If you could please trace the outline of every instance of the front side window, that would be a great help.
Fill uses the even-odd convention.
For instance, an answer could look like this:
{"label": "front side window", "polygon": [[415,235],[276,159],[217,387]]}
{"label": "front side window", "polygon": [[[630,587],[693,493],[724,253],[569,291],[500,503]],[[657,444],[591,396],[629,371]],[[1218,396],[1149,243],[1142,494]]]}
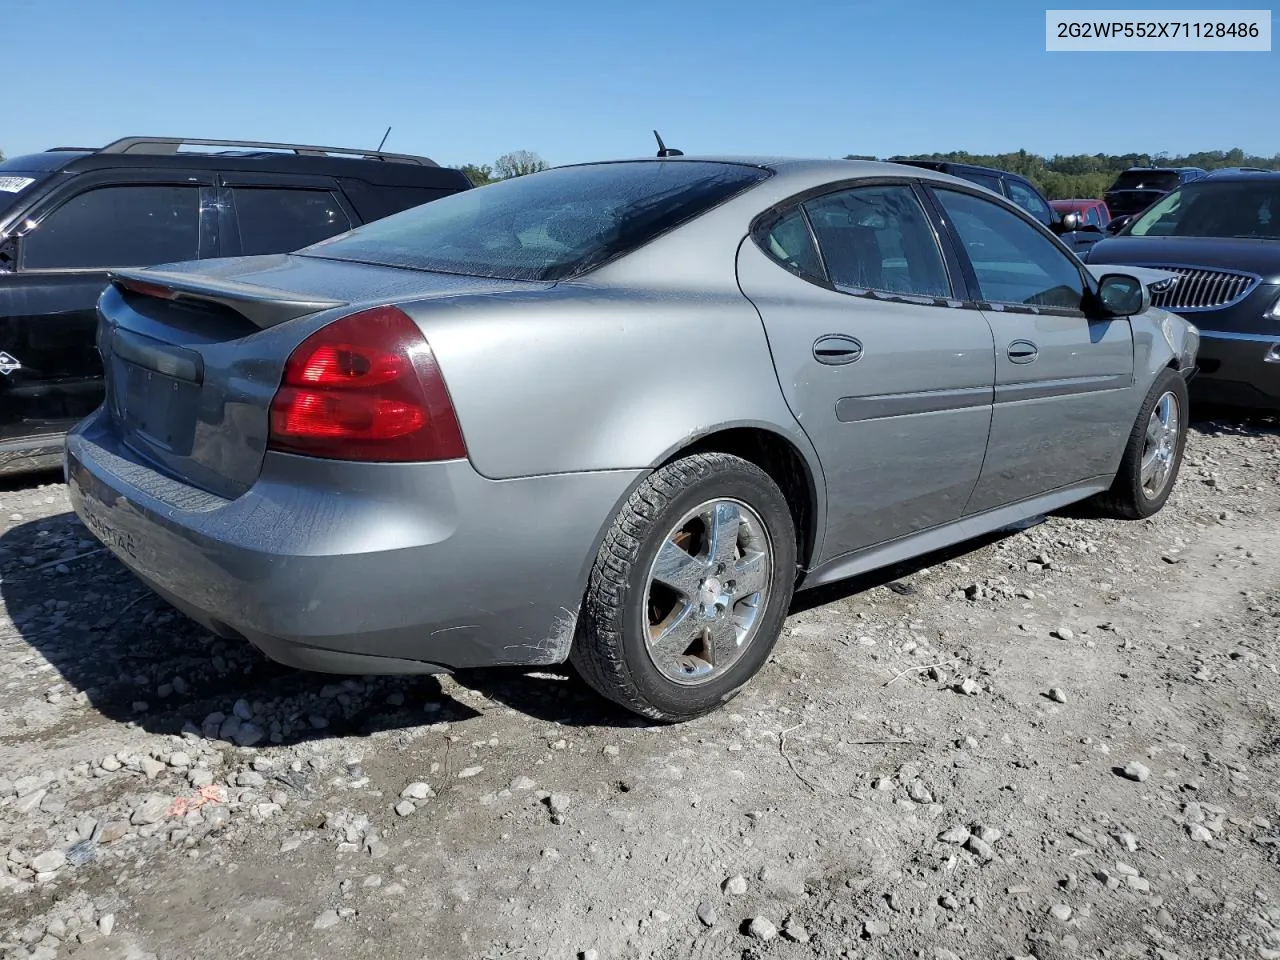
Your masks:
{"label": "front side window", "polygon": [[440,272],[516,280],[552,281],[576,276],[635,249],[768,178],[770,171],[745,164],[672,159],[591,164],[558,168],[460,192],[365,225],[300,251],[303,255]]}
{"label": "front side window", "polygon": [[1006,179],[1010,199],[1029,213],[1039,221],[1047,225],[1053,222],[1053,215],[1050,207],[1037,193],[1026,184],[1013,179]]}
{"label": "front side window", "polygon": [[1280,239],[1280,176],[1232,181],[1197,180],[1166,195],[1130,224],[1125,234],[1135,236],[1158,236]]}
{"label": "front side window", "polygon": [[145,266],[196,259],[199,253],[200,187],[193,185],[125,185],[94,188],[71,198],[48,214],[21,241],[22,267],[27,270],[52,269],[102,269],[114,267]]}
{"label": "front side window", "polygon": [[1097,206],[1090,206],[1087,211],[1086,224],[1101,227],[1101,220],[1099,210]]}
{"label": "front side window", "polygon": [[832,284],[841,287],[929,297],[951,297],[951,289],[943,258],[924,211],[909,185],[887,185],[855,188],[809,200],[804,205]]}
{"label": "front side window", "polygon": [[236,187],[231,190],[237,218],[242,255],[274,254],[293,251],[347,231],[351,228],[351,222],[331,192],[323,190],[250,187]]}
{"label": "front side window", "polygon": [[1084,293],[1083,279],[1077,265],[1045,235],[1017,215],[996,203],[970,194],[935,187],[935,192],[972,263],[983,299],[990,302],[1073,309],[1081,309]]}

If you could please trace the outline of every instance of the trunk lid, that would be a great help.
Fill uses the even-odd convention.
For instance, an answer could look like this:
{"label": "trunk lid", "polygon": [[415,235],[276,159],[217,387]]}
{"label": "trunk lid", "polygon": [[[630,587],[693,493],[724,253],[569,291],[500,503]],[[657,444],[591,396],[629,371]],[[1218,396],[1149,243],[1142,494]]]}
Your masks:
{"label": "trunk lid", "polygon": [[281,254],[115,272],[99,303],[98,345],[106,372],[105,410],[126,444],[165,473],[229,500],[245,492],[258,477],[267,448],[270,405],[290,353],[310,333],[337,318],[377,304],[493,294],[547,284],[454,276]]}

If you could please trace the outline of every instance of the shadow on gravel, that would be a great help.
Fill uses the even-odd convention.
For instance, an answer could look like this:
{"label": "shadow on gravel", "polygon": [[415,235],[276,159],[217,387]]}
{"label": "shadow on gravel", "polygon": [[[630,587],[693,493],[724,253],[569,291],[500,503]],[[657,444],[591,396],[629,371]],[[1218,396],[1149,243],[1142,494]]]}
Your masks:
{"label": "shadow on gravel", "polygon": [[[95,541],[72,512],[16,524],[0,535],[0,594],[14,628],[0,628],[0,648],[27,643],[53,665],[71,690],[60,694],[81,697],[106,718],[159,734],[191,732],[240,745],[282,743],[371,734],[443,721],[455,723],[479,716],[488,699],[541,719],[574,726],[633,726],[646,722],[598,697],[567,667],[476,670],[454,675],[457,685],[478,695],[474,706],[446,693],[437,677],[348,677],[302,672],[272,662],[247,643],[218,639],[151,593]],[[50,674],[30,696],[45,697],[58,679]],[[28,477],[27,492],[37,495],[34,477]]]}
{"label": "shadow on gravel", "polygon": [[1242,409],[1199,403],[1192,403],[1190,420],[1192,427],[1204,433],[1230,435],[1255,436],[1280,434],[1280,415],[1272,412],[1258,412]]}
{"label": "shadow on gravel", "polygon": [[0,494],[22,490],[27,490],[46,485],[63,483],[63,477],[60,471],[51,470],[30,473],[10,474],[0,474]]}

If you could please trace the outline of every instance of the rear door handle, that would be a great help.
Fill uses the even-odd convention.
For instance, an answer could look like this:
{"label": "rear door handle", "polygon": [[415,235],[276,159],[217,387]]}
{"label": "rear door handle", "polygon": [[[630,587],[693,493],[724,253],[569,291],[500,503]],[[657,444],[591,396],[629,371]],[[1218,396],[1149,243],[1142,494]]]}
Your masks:
{"label": "rear door handle", "polygon": [[859,340],[851,336],[831,334],[821,337],[813,344],[813,356],[818,362],[829,365],[842,365],[855,362],[860,359],[863,354],[863,346]]}
{"label": "rear door handle", "polygon": [[1007,351],[1007,356],[1011,362],[1023,364],[1033,362],[1038,357],[1038,347],[1029,340],[1017,340],[1009,344]]}

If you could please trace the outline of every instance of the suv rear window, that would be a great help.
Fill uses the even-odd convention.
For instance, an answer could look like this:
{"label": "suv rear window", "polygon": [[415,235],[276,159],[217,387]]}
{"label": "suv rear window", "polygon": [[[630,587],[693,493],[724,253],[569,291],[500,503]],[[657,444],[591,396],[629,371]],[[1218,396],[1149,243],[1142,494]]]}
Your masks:
{"label": "suv rear window", "polygon": [[465,191],[401,212],[300,251],[304,255],[442,272],[518,280],[552,281],[580,274],[631,251],[769,177],[770,171],[742,164],[703,161],[657,160],[616,162],[558,168]]}
{"label": "suv rear window", "polygon": [[1167,191],[1179,186],[1179,177],[1176,171],[1161,170],[1159,171],[1126,171],[1121,173],[1110,189],[1115,190],[1125,190],[1138,189]]}

